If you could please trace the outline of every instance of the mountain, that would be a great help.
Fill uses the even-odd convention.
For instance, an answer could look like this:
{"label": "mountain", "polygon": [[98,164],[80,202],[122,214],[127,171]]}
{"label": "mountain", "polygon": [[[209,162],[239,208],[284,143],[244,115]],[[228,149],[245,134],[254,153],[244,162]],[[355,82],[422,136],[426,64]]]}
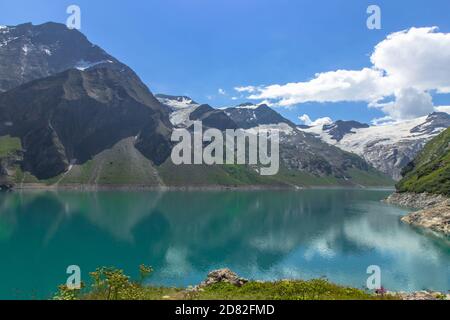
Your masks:
{"label": "mountain", "polygon": [[[386,185],[393,182],[375,170],[358,156],[329,145],[309,133],[302,132],[291,122],[266,105],[257,106],[249,104],[219,109],[200,104],[187,96],[153,95],[131,69],[98,47],[92,44],[78,31],[68,29],[62,24],[49,23],[37,26],[29,24],[0,28],[0,77],[1,85],[0,102],[0,179],[17,183],[36,183],[56,186],[79,185],[195,186],[292,186],[299,187],[315,185]],[[173,128],[189,128],[194,121],[202,121],[206,128],[216,128],[220,130],[240,128],[253,135],[260,129],[280,129],[280,171],[276,176],[261,177],[254,166],[240,165],[174,165],[169,157],[173,146],[170,140]]]}
{"label": "mountain", "polygon": [[0,95],[0,136],[20,137],[24,151],[23,169],[40,179],[46,179],[59,175],[68,169],[70,164],[82,164],[104,150],[110,148],[123,139],[135,136],[135,144],[137,149],[156,164],[163,163],[170,154],[170,141],[171,125],[168,120],[168,115],[146,87],[138,78],[114,69],[104,68],[96,68],[83,71],[72,69],[59,74],[27,83]]}
{"label": "mountain", "polygon": [[252,128],[263,125],[274,125],[282,123],[288,124],[290,126],[295,126],[292,122],[288,120],[281,116],[281,115],[265,104],[259,105],[255,105],[251,103],[246,103],[235,107],[225,109],[225,113],[236,123],[239,128],[247,129]]}
{"label": "mountain", "polygon": [[397,184],[397,190],[400,192],[428,193],[445,195],[450,196],[450,128],[449,128],[429,142],[413,161],[406,166],[403,171],[404,178]]}
{"label": "mountain", "polygon": [[28,23],[15,26],[5,26],[0,29],[0,91],[6,91],[26,82],[56,74],[66,70],[76,68],[83,70],[93,66],[108,65],[124,69],[129,69],[98,46],[94,45],[81,33],[77,30],[70,30],[63,24],[49,22],[39,25]]}
{"label": "mountain", "polygon": [[353,121],[345,121],[339,120],[332,124],[323,126],[323,130],[327,132],[333,140],[340,141],[344,138],[345,135],[352,133],[354,133],[353,129],[369,128],[369,125],[360,123],[361,122]]}
{"label": "mountain", "polygon": [[189,127],[192,123],[189,118],[191,113],[201,105],[192,99],[186,96],[177,96],[162,94],[156,94],[155,96],[161,104],[165,106],[170,113],[170,121],[174,127]]}
{"label": "mountain", "polygon": [[[225,168],[227,178],[220,178],[237,183],[232,176],[239,175],[238,180],[256,184],[269,184],[302,186],[307,185],[339,184],[348,185],[362,184],[385,185],[391,185],[392,181],[374,169],[358,156],[341,150],[322,141],[311,134],[303,132],[293,123],[266,105],[242,104],[235,107],[217,109],[205,104],[199,106],[191,97],[159,95],[155,96],[172,111],[170,117],[174,126],[189,128],[196,121],[202,121],[205,128],[216,128],[220,130],[240,128],[254,135],[259,129],[278,129],[280,133],[280,153],[281,167],[280,172],[277,176],[263,179],[254,175],[254,170],[242,168],[236,171]],[[189,168],[190,175],[185,177],[194,183],[191,177],[208,173],[216,177],[223,175],[222,168],[204,167],[200,170],[198,166]],[[166,164],[163,170],[168,180],[181,183],[185,174],[180,168]]]}
{"label": "mountain", "polygon": [[207,104],[203,104],[198,107],[192,112],[190,113],[189,118],[190,121],[202,121],[203,126],[210,128],[214,128],[218,129],[222,131],[228,129],[237,129],[238,125],[222,110],[213,108]]}
{"label": "mountain", "polygon": [[450,126],[450,115],[446,113],[436,112],[428,116],[402,122],[377,126],[369,126],[353,121],[339,121],[331,125],[319,126],[303,129],[303,131],[313,134],[329,144],[336,146],[343,150],[354,153],[362,157],[375,168],[397,180],[401,179],[401,172],[404,167],[414,159],[417,154],[421,151],[427,142]]}
{"label": "mountain", "polygon": [[200,105],[189,97],[185,96],[177,96],[162,94],[156,94],[155,96],[160,102],[160,103],[164,105],[173,111],[186,108]]}

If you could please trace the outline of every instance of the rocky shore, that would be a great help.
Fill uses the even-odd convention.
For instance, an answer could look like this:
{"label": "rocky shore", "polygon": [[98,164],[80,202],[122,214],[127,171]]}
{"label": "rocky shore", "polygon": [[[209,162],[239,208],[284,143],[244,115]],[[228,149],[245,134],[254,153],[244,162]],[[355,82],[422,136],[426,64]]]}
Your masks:
{"label": "rocky shore", "polygon": [[385,202],[387,203],[420,210],[406,216],[401,219],[404,222],[414,226],[430,230],[446,236],[450,236],[450,199],[442,195],[434,195],[425,193],[421,194],[409,193],[393,193]]}
{"label": "rocky shore", "polygon": [[389,196],[385,201],[386,203],[405,207],[415,209],[419,209],[421,210],[434,207],[443,203],[449,199],[442,195],[435,195],[427,193],[423,193],[419,194],[415,193],[400,193],[396,192]]}

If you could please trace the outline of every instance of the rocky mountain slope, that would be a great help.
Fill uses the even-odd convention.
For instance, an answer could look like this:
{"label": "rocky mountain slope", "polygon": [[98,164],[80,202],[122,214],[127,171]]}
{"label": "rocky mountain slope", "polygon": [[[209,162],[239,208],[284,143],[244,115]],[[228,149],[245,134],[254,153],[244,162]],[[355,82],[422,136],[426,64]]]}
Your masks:
{"label": "rocky mountain slope", "polygon": [[56,75],[27,83],[0,95],[0,136],[10,135],[21,139],[24,152],[23,169],[40,179],[48,179],[65,172],[71,164],[80,164],[84,163],[100,152],[113,146],[121,140],[130,137],[135,137],[135,144],[137,149],[156,164],[163,163],[170,154],[171,145],[170,140],[171,127],[167,115],[156,100],[139,79],[109,68],[96,68],[83,71],[72,69]]}
{"label": "rocky mountain slope", "polygon": [[450,196],[450,128],[445,131],[430,141],[414,160],[405,167],[403,171],[404,178],[396,185],[399,192],[405,192],[441,194]]}
{"label": "rocky mountain slope", "polygon": [[[0,29],[0,90],[4,91],[0,96],[0,150],[5,150],[1,158],[0,176],[16,183],[43,183],[62,186],[74,184],[93,185],[194,186],[301,186],[318,185],[388,185],[390,180],[372,168],[361,158],[323,142],[312,135],[301,131],[292,123],[267,106],[246,104],[231,108],[219,109],[199,104],[188,97],[163,95],[154,96],[131,69],[88,41],[85,36],[60,24],[48,23],[38,26],[27,24]],[[223,130],[240,128],[254,134],[259,129],[281,129],[280,155],[281,162],[279,175],[270,177],[261,177],[252,166],[226,165],[189,165],[175,166],[170,162],[171,143],[170,138],[173,127],[189,128],[197,120],[202,121],[205,127]]]}
{"label": "rocky mountain slope", "polygon": [[81,33],[77,30],[70,30],[63,24],[49,22],[41,25],[33,25],[29,23],[13,26],[5,26],[0,29],[0,92],[8,90],[30,81],[56,74],[69,69],[76,68],[82,70],[99,65],[114,65],[119,68],[128,68],[98,46],[94,45]]}
{"label": "rocky mountain slope", "polygon": [[235,107],[227,108],[224,111],[239,127],[244,129],[248,129],[264,125],[271,125],[284,123],[290,125],[288,126],[294,127],[295,125],[290,121],[281,116],[281,115],[265,104],[255,105],[250,103],[246,103]]}
{"label": "rocky mountain slope", "polygon": [[450,115],[446,113],[436,112],[427,117],[423,117],[399,123],[377,126],[369,126],[357,122],[339,121],[331,125],[311,127],[303,130],[319,137],[324,141],[346,151],[355,153],[363,158],[374,167],[380,171],[385,173],[397,180],[401,179],[401,172],[404,167],[413,160],[418,153],[422,150],[426,143],[450,126]]}
{"label": "rocky mountain slope", "polygon": [[[188,128],[192,126],[193,121],[199,120],[203,121],[204,126],[222,130],[240,128],[251,134],[256,134],[259,130],[278,129],[280,133],[280,154],[281,168],[279,176],[273,179],[280,180],[276,183],[286,183],[301,186],[307,184],[366,184],[369,179],[375,184],[390,185],[392,181],[375,170],[358,156],[330,145],[318,139],[311,134],[299,130],[296,125],[265,104],[257,105],[246,103],[234,107],[215,109],[208,105],[200,105],[188,97],[160,95],[155,96],[172,111],[170,118],[178,120],[172,122],[175,126]],[[171,168],[171,173],[177,172],[182,175],[177,168]]]}
{"label": "rocky mountain slope", "polygon": [[421,211],[414,212],[402,218],[402,221],[417,227],[428,229],[438,234],[450,235],[450,128],[449,128],[429,142],[413,161],[406,166],[402,173],[404,177],[397,185],[397,193],[392,194],[386,201],[389,203],[417,209]]}

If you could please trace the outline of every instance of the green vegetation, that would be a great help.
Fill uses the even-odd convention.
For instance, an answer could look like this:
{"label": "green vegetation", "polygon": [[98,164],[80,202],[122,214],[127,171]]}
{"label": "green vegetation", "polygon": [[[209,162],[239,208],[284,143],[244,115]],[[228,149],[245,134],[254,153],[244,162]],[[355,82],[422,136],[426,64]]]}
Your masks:
{"label": "green vegetation", "polygon": [[151,161],[147,159],[138,151],[134,147],[132,139],[124,139],[110,149],[104,151],[97,155],[92,159],[82,164],[74,165],[69,172],[46,181],[47,184],[69,185],[74,184],[97,185],[144,185],[148,186],[157,185],[159,181],[155,170],[152,165]]}
{"label": "green vegetation", "polygon": [[450,128],[429,142],[415,160],[406,167],[403,172],[404,177],[397,185],[398,192],[410,192],[421,193],[425,192],[450,196]]}
{"label": "green vegetation", "polygon": [[191,288],[186,289],[150,286],[144,285],[144,281],[151,275],[153,268],[141,264],[139,281],[133,281],[121,270],[110,268],[99,268],[90,274],[92,281],[91,289],[87,289],[83,287],[79,290],[70,290],[64,285],[59,287],[58,293],[53,298],[57,300],[367,300],[396,299],[397,297],[385,294],[377,295],[358,289],[333,284],[324,279],[317,279],[308,281],[298,280],[285,280],[273,282],[267,282],[251,281],[239,287],[229,283],[221,282],[197,289]]}
{"label": "green vegetation", "polygon": [[[302,187],[325,186],[390,186],[394,184],[390,178],[374,170],[365,171],[356,169],[349,169],[346,173],[348,179],[339,178],[332,176],[319,176],[296,170],[288,170],[282,166],[278,174],[273,176],[261,176],[252,166],[242,165],[188,165],[176,166],[168,159],[163,165],[156,167],[134,147],[134,140],[132,138],[123,140],[111,148],[102,152],[83,164],[75,164],[70,171],[47,180],[39,180],[27,172],[23,172],[19,165],[14,168],[15,173],[13,177],[15,183],[40,183],[47,186],[58,185],[82,185],[123,186],[127,185],[144,186],[159,186],[163,185],[171,187],[212,187],[217,186],[230,188],[254,186],[261,187]],[[15,150],[20,149],[20,140],[3,136],[0,140],[0,146],[3,153],[7,153]]]}
{"label": "green vegetation", "polygon": [[10,137],[9,135],[7,136],[1,136],[0,139],[0,158],[5,157],[9,155],[14,152],[21,150],[22,148],[20,139],[18,138]]}
{"label": "green vegetation", "polygon": [[319,176],[296,170],[289,170],[283,167],[280,168],[279,173],[273,176],[262,176],[251,167],[244,165],[218,165],[214,166],[198,165],[191,165],[175,166],[169,160],[157,169],[163,181],[169,186],[186,186],[186,182],[191,186],[207,186],[242,187],[247,186],[298,187],[329,186],[353,186],[357,185],[368,186],[393,186],[394,182],[391,178],[373,169],[366,172],[362,170],[354,169],[350,169],[346,172],[348,176],[348,180],[342,179],[332,176]]}
{"label": "green vegetation", "polygon": [[347,173],[351,179],[352,182],[358,184],[365,186],[394,186],[394,182],[391,177],[388,176],[372,168],[366,171],[355,169],[351,169],[347,170]]}

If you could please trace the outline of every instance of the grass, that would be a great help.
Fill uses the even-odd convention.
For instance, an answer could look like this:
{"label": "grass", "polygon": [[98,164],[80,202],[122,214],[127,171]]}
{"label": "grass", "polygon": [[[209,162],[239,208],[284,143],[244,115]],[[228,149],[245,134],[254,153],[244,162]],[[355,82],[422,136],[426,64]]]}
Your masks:
{"label": "grass", "polygon": [[379,186],[388,187],[388,186],[393,187],[395,183],[392,178],[374,169],[369,169],[369,171],[366,171],[354,169],[350,169],[346,172],[350,177],[352,182],[362,185],[366,186],[373,187]]}
{"label": "grass", "polygon": [[425,192],[450,196],[450,129],[448,129],[429,142],[415,160],[406,167],[404,171],[404,177],[397,185],[398,192],[410,192],[421,193]]}
{"label": "grass", "polygon": [[14,152],[18,151],[22,149],[21,141],[19,138],[15,138],[8,135],[9,136],[1,136],[0,139],[0,158],[5,157],[9,155]]}
{"label": "grass", "polygon": [[350,169],[347,173],[350,180],[339,179],[333,176],[327,176],[321,177],[301,171],[291,170],[281,167],[277,175],[271,176],[262,176],[251,167],[243,165],[217,165],[213,166],[199,165],[188,165],[176,166],[168,161],[158,168],[161,177],[168,186],[203,186],[216,185],[228,187],[237,186],[294,186],[303,187],[326,186],[350,186],[354,185],[373,186],[393,186],[395,181],[373,169],[367,172],[355,169]]}
{"label": "grass", "polygon": [[140,265],[140,272],[141,276],[139,281],[133,281],[120,270],[112,268],[100,268],[90,274],[93,283],[89,289],[70,290],[65,286],[60,286],[59,291],[53,299],[60,300],[376,300],[397,299],[397,297],[389,295],[378,295],[359,289],[334,284],[324,279],[316,279],[307,281],[299,280],[286,280],[271,282],[250,281],[240,287],[224,282],[216,283],[196,290],[192,289],[150,286],[143,285],[144,281],[152,272],[153,268]]}
{"label": "grass", "polygon": [[308,280],[310,281],[294,280],[286,280],[274,282],[260,282],[252,281],[246,284],[241,287],[237,287],[228,283],[218,283],[207,287],[202,291],[186,296],[190,299],[207,300],[372,300],[381,298],[362,290],[333,284],[323,279]]}
{"label": "grass", "polygon": [[[134,148],[134,143],[130,138],[120,142],[111,148],[102,152],[84,163],[74,165],[69,172],[50,179],[40,181],[27,172],[23,172],[19,167],[15,169],[14,182],[34,183],[68,185],[139,185],[151,186],[164,185],[174,187],[183,187],[187,186],[198,187],[218,186],[227,187],[244,187],[248,186],[269,187],[285,187],[350,186],[361,185],[368,186],[384,186],[393,185],[392,181],[374,170],[367,172],[360,170],[352,169],[347,172],[348,180],[337,178],[333,176],[326,176],[322,177],[296,170],[289,170],[281,166],[278,174],[271,176],[262,176],[252,167],[244,165],[188,165],[176,166],[168,159],[163,165],[156,167]],[[12,137],[0,137],[0,152],[6,154],[20,148],[20,140]]]}

